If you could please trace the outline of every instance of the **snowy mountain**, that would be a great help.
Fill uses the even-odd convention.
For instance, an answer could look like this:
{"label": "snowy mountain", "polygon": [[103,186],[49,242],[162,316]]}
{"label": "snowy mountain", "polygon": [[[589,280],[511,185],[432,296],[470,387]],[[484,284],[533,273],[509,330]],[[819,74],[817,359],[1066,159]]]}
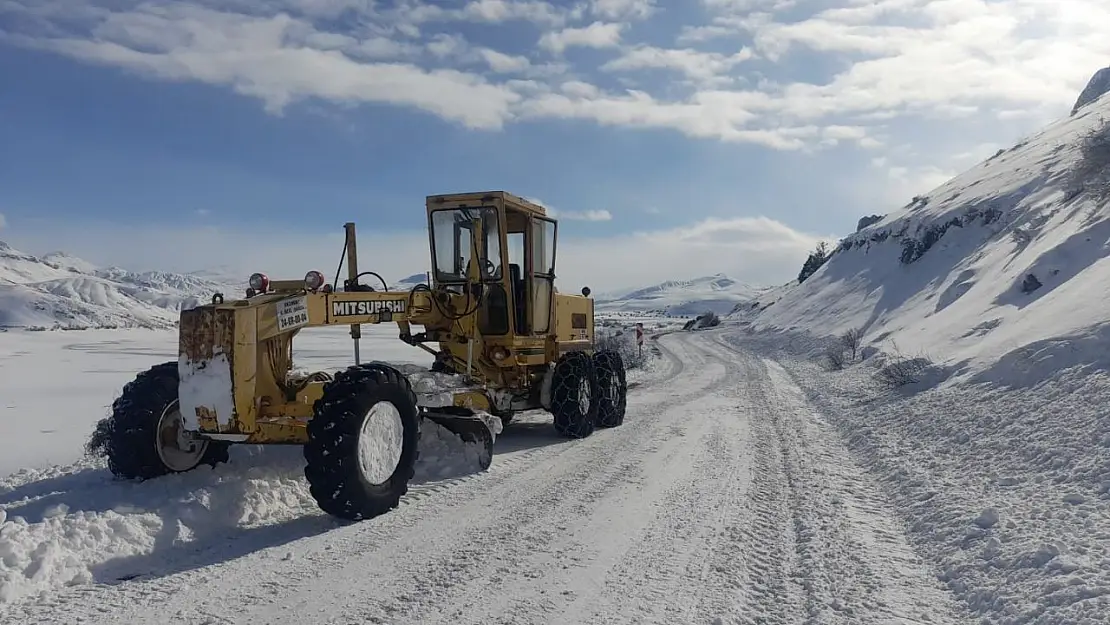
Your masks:
{"label": "snowy mountain", "polygon": [[202,276],[158,271],[134,272],[116,267],[100,268],[82,259],[58,251],[39,257],[21,252],[0,241],[0,327],[126,327],[159,328],[173,327],[180,309],[208,301],[215,292],[229,293],[242,290],[236,285]]}
{"label": "snowy mountain", "polygon": [[417,273],[399,280],[390,285],[391,290],[406,291],[410,290],[415,286],[419,284],[429,284],[429,276],[425,273]]}
{"label": "snowy mountain", "polygon": [[[155,271],[135,272],[116,267],[101,268],[82,259],[60,252],[53,252],[40,257],[21,252],[0,241],[0,327],[42,326],[83,327],[173,327],[181,308],[208,301],[213,293],[238,294],[246,287],[226,277],[227,272],[214,270],[179,273]],[[739,302],[748,300],[766,289],[738,282],[722,274],[689,280],[670,280],[646,287],[631,288],[594,296],[599,310],[678,315],[696,315],[710,310],[724,315]],[[416,273],[389,284],[392,290],[406,291],[428,280],[426,273]],[[375,279],[363,278],[376,285]]]}
{"label": "snowy mountain", "polygon": [[740,302],[750,301],[768,288],[738,282],[722,273],[688,280],[671,280],[648,286],[594,294],[597,310],[604,312],[654,312],[676,316],[700,314],[710,310],[718,314],[726,314]]}
{"label": "snowy mountain", "polygon": [[[1046,375],[1057,367],[1100,360],[1106,349],[1110,314],[1110,205],[1103,193],[1110,188],[1110,130],[1101,124],[1110,114],[1110,97],[1100,94],[1077,111],[997,154],[842,240],[827,262],[802,284],[792,283],[772,290],[736,307],[731,317],[751,321],[756,328],[790,329],[821,335],[839,335],[851,329],[862,329],[865,344],[927,358],[950,367],[950,372],[964,377],[993,368],[992,379]],[[1091,80],[1102,84],[1105,71]]]}

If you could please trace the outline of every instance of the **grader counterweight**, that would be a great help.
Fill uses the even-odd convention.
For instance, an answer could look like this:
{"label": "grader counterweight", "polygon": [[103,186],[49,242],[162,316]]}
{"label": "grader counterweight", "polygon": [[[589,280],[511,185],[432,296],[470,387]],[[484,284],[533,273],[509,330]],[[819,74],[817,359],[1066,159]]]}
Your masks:
{"label": "grader counterweight", "polygon": [[[570,439],[588,436],[598,427],[616,427],[624,421],[626,385],[624,366],[617,352],[595,350],[593,304],[585,287],[581,296],[560,294],[555,288],[556,223],[539,205],[502,191],[427,196],[426,200],[432,272],[430,281],[406,291],[392,291],[378,273],[359,270],[355,224],[347,223],[343,257],[348,271],[341,288],[313,270],[302,280],[271,281],[262,273],[252,275],[244,299],[213,298],[212,303],[180,312],[178,360],[156,365],[128,384],[88,446],[107,457],[109,468],[119,477],[145,479],[228,461],[231,443],[303,445],[304,472],[314,498],[324,512],[350,520],[373,518],[397,506],[413,476],[425,419],[447,429],[477,453],[477,471],[491,466],[495,437],[517,412],[541,409],[552,413],[554,430]],[[381,362],[362,362],[359,347],[362,324],[397,323],[400,340],[426,350],[435,360],[430,372],[446,381],[437,392],[425,392],[397,367]],[[347,325],[354,343],[354,363],[340,372],[295,373],[292,341],[305,328]],[[377,277],[384,289],[359,281],[366,275]]]}

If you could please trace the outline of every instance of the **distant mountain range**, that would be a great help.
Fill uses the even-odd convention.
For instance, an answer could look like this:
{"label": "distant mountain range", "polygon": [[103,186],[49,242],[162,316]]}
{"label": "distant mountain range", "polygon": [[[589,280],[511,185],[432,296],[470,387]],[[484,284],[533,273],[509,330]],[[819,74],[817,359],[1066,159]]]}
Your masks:
{"label": "distant mountain range", "polygon": [[599,293],[594,295],[597,310],[604,312],[630,312],[664,314],[674,316],[696,315],[709,311],[722,315],[731,312],[739,302],[749,302],[770,288],[736,281],[723,273],[687,280],[670,280],[649,286]]}
{"label": "distant mountain range", "polygon": [[[38,256],[21,252],[0,241],[0,327],[57,327],[68,328],[101,327],[173,328],[180,310],[209,301],[216,291],[235,297],[245,290],[245,280],[229,278],[218,270],[181,273],[156,271],[136,272],[116,267],[103,268],[60,251]],[[767,289],[735,281],[722,273],[690,280],[670,280],[652,285],[618,290],[593,295],[599,312],[632,312],[646,314],[695,315],[710,311],[725,315],[739,303],[756,297]],[[426,274],[417,273],[394,282],[390,289],[407,291],[417,284],[428,282]]]}
{"label": "distant mountain range", "polygon": [[39,257],[21,252],[0,241],[0,327],[119,327],[164,328],[173,327],[179,310],[209,301],[215,292],[232,293],[240,292],[246,287],[230,280],[198,275],[156,271],[135,272],[116,267],[103,268],[59,251]]}

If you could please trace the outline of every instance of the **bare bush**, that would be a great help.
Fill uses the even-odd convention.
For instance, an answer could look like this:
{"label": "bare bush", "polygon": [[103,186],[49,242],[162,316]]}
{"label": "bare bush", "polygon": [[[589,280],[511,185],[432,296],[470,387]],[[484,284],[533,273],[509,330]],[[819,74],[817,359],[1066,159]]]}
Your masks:
{"label": "bare bush", "polygon": [[841,343],[849,353],[851,360],[856,360],[860,346],[862,342],[863,332],[860,328],[854,328],[849,330],[841,336]]}
{"label": "bare bush", "polygon": [[627,370],[642,368],[646,365],[649,355],[649,350],[643,350],[636,344],[634,332],[626,332],[621,329],[616,330],[600,332],[595,335],[595,350],[611,350],[617,352],[621,357]]}
{"label": "bare bush", "polygon": [[1110,199],[1110,125],[1101,116],[1097,125],[1082,135],[1079,141],[1079,157],[1069,174],[1069,194],[1085,193],[1100,203]]}
{"label": "bare bush", "polygon": [[838,371],[844,369],[846,361],[846,352],[842,346],[837,345],[828,347],[825,353],[825,361],[828,369],[832,371]]}
{"label": "bare bush", "polygon": [[895,344],[892,353],[887,364],[881,366],[875,374],[877,380],[890,388],[894,388],[917,383],[922,381],[926,372],[934,365],[933,361],[927,354],[922,354],[912,357],[902,354]]}
{"label": "bare bush", "polygon": [[920,357],[895,360],[879,369],[875,377],[885,385],[893,388],[915,383],[921,381],[921,375],[932,363],[929,359]]}

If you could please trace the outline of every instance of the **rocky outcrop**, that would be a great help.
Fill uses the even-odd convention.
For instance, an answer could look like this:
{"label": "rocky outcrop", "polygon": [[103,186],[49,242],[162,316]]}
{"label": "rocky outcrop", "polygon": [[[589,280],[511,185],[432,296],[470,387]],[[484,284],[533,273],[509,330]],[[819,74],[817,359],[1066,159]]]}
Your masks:
{"label": "rocky outcrop", "polygon": [[882,215],[870,215],[862,217],[858,220],[857,225],[856,232],[858,232],[869,226],[882,220],[885,217]]}
{"label": "rocky outcrop", "polygon": [[1073,107],[1071,114],[1073,116],[1084,106],[1096,100],[1104,94],[1110,91],[1110,66],[1097,71],[1090,80],[1079,96]]}

